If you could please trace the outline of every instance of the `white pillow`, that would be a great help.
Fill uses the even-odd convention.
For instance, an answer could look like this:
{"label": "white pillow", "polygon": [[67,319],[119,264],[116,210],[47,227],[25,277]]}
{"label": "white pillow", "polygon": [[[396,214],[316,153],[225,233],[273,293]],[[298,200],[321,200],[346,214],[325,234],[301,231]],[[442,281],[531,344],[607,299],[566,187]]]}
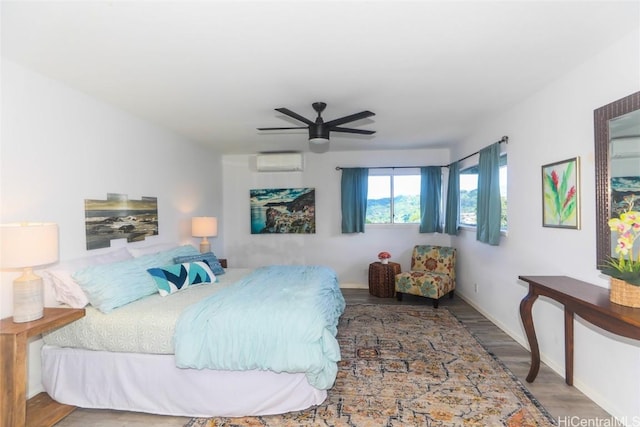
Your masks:
{"label": "white pillow", "polygon": [[133,257],[137,258],[144,255],[154,254],[175,248],[181,245],[175,243],[159,243],[154,245],[136,248],[130,248],[132,247],[126,248]]}
{"label": "white pillow", "polygon": [[114,251],[98,255],[65,261],[51,268],[44,270],[44,278],[52,286],[57,301],[68,305],[73,308],[84,308],[89,302],[87,296],[76,281],[71,277],[75,272],[90,266],[103,264],[107,264],[132,259],[133,257],[125,247]]}

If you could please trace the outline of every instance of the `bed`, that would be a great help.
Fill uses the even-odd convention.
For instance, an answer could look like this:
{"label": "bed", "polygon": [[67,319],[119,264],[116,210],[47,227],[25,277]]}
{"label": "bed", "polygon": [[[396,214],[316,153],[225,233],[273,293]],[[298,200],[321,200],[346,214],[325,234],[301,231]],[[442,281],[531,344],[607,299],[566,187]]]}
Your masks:
{"label": "bed", "polygon": [[[89,301],[84,318],[43,336],[42,363],[43,386],[49,395],[58,402],[85,408],[114,409],[167,415],[200,417],[265,415],[300,410],[322,403],[335,379],[340,354],[336,338],[337,322],[344,309],[344,301],[333,270],[319,266],[271,266],[253,270],[228,268],[223,274],[213,274],[215,283],[199,283],[162,296],[158,291],[105,310],[104,300],[96,299],[90,283],[81,286]],[[121,273],[109,278],[116,265],[135,262],[139,271],[141,263],[147,266],[161,262],[157,258],[152,261],[124,261],[85,268],[99,274],[104,283],[117,283],[107,287],[131,286],[130,279],[121,280]],[[197,250],[189,248],[186,255],[198,259]],[[174,250],[162,260],[178,259]]]}

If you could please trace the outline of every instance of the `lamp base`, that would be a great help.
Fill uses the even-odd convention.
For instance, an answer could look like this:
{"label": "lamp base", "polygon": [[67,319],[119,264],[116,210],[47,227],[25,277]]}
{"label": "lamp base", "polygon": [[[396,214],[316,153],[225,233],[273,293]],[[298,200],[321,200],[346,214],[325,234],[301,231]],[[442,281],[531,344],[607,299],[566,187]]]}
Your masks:
{"label": "lamp base", "polygon": [[42,278],[31,271],[31,269],[25,269],[23,275],[13,281],[13,323],[23,323],[39,319],[43,317],[44,307],[43,284]]}
{"label": "lamp base", "polygon": [[200,253],[206,253],[211,251],[211,246],[209,242],[207,241],[203,241],[200,243],[199,250],[200,248]]}

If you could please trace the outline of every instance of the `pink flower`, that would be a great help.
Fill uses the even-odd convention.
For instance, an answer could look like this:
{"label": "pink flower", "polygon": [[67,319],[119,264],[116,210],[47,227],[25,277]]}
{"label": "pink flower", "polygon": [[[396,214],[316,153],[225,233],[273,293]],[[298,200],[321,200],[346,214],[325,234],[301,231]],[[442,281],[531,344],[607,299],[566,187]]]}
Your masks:
{"label": "pink flower", "polygon": [[381,259],[387,259],[391,258],[391,254],[387,252],[383,251],[378,254],[378,258]]}

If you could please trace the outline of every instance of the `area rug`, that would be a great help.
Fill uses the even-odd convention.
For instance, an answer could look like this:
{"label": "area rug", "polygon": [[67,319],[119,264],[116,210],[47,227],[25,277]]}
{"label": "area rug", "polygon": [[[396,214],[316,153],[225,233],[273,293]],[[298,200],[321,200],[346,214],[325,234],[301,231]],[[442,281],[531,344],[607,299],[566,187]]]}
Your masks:
{"label": "area rug", "polygon": [[340,320],[338,335],[342,357],[336,382],[324,403],[306,410],[282,415],[238,418],[194,418],[184,427],[255,426],[352,426],[358,427],[379,426],[510,426],[550,426],[554,424],[551,417],[532,397],[514,375],[486,350],[463,325],[445,308],[434,309],[426,306],[371,305],[348,305]]}

